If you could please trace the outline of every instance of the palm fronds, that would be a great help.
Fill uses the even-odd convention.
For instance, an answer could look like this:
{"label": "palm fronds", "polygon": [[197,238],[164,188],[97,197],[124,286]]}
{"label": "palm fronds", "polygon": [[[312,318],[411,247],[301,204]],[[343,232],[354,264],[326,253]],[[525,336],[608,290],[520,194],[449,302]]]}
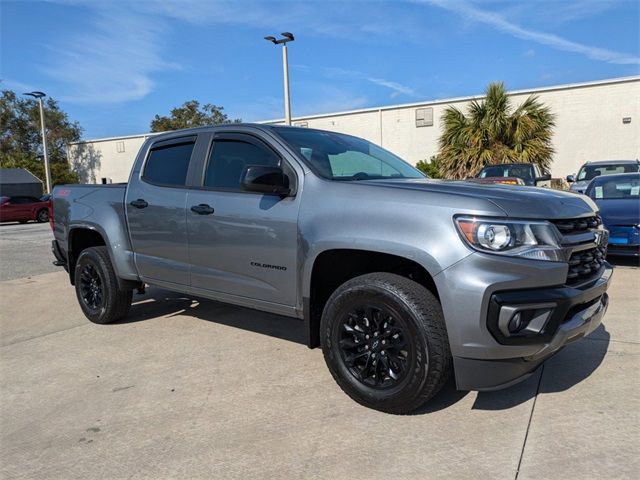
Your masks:
{"label": "palm fronds", "polygon": [[460,179],[476,175],[486,164],[515,162],[530,163],[537,163],[543,171],[548,171],[551,163],[553,154],[552,135],[555,124],[554,117],[549,108],[540,102],[536,96],[531,96],[514,109],[503,83],[491,83],[487,88],[485,98],[481,101],[471,101],[466,114],[456,107],[451,106],[445,109],[442,119],[443,132],[439,140],[441,169],[447,177]]}

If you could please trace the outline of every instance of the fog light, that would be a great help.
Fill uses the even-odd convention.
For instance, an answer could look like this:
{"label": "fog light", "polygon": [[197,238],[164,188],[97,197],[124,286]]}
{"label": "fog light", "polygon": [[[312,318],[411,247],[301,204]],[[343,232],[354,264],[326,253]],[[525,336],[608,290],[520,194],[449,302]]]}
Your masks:
{"label": "fog light", "polygon": [[522,316],[520,312],[517,312],[512,318],[509,322],[508,327],[509,332],[512,333],[516,333],[521,330],[523,325]]}
{"label": "fog light", "polygon": [[545,327],[552,314],[555,304],[549,303],[544,304],[504,305],[500,309],[498,320],[498,328],[505,337],[518,336],[526,336],[535,335],[543,333]]}

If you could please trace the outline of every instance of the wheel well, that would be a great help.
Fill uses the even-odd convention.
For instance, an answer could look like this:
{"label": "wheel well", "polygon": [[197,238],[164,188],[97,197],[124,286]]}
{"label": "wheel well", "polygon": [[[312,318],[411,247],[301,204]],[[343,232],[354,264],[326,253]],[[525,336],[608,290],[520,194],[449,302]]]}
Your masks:
{"label": "wheel well", "polygon": [[424,267],[412,260],[399,256],[379,252],[347,249],[339,249],[322,252],[316,259],[312,270],[310,296],[308,303],[307,319],[308,325],[308,346],[314,347],[319,345],[319,334],[320,318],[325,305],[332,293],[341,285],[352,278],[369,273],[380,272],[393,273],[410,279],[422,285],[439,298],[434,280]]}
{"label": "wheel well", "polygon": [[90,247],[107,245],[106,244],[101,234],[94,230],[84,228],[80,229],[75,229],[70,232],[69,237],[68,265],[71,284],[74,284],[75,276],[75,264],[77,259],[83,250]]}

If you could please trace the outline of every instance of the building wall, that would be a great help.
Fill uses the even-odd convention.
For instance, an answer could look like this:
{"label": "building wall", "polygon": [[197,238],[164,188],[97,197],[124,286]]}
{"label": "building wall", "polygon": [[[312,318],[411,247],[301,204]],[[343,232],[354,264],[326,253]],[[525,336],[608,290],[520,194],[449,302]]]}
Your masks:
{"label": "building wall", "polygon": [[[551,172],[554,177],[562,177],[576,172],[583,163],[590,160],[631,159],[640,158],[640,78],[629,81],[562,88],[534,92],[543,103],[547,105],[556,116],[553,143],[555,151]],[[427,160],[438,152],[438,139],[442,132],[440,120],[445,109],[450,105],[465,110],[470,103],[470,99],[436,102],[420,105],[402,106],[369,111],[297,118],[294,123],[303,123],[309,127],[342,132],[359,136],[379,144],[414,164],[421,160]],[[416,127],[416,108],[433,107],[433,126]],[[515,108],[532,93],[527,92],[510,95]],[[631,123],[622,123],[625,117],[631,118]]]}
{"label": "building wall", "polygon": [[[510,93],[514,108],[533,93],[556,114],[556,125],[553,138],[555,153],[550,172],[555,177],[562,177],[576,172],[583,163],[590,160],[629,159],[640,158],[640,77],[562,86]],[[293,123],[315,128],[346,133],[365,138],[390,150],[413,164],[421,160],[427,160],[438,152],[438,139],[441,133],[441,118],[445,109],[451,105],[464,110],[474,97],[454,99],[302,117],[295,118]],[[115,182],[127,181],[136,153],[146,137],[142,136],[84,142],[70,146],[70,160],[85,182],[99,184],[102,177],[109,177]],[[433,126],[416,127],[416,110],[421,108],[433,109]],[[124,152],[118,152],[117,142],[124,142]],[[623,123],[623,118],[631,118],[631,123]],[[281,120],[264,123],[279,124]]]}
{"label": "building wall", "polygon": [[68,155],[72,170],[79,173],[81,183],[102,183],[103,178],[109,179],[112,183],[128,182],[130,171],[139,150],[149,134],[136,136],[96,140],[70,144],[68,150]]}

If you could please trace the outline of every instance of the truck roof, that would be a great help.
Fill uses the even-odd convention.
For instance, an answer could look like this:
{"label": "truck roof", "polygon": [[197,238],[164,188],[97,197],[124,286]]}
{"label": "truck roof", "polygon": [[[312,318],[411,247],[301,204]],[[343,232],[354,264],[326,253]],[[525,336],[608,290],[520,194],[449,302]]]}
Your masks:
{"label": "truck roof", "polygon": [[[194,127],[185,129],[167,131],[158,133],[153,136],[154,140],[160,139],[166,136],[182,135],[186,134],[197,133],[215,130],[235,129],[239,127],[250,128],[266,131],[272,130],[275,128],[286,127],[284,126],[276,125],[269,125],[254,123],[243,123],[218,124],[216,125],[210,125],[198,127]],[[286,126],[288,128],[307,128],[303,127],[292,127]]]}
{"label": "truck roof", "polygon": [[615,165],[624,164],[636,164],[640,163],[640,160],[636,159],[637,160],[609,160],[589,161],[585,162],[585,165],[602,165],[617,164]]}

